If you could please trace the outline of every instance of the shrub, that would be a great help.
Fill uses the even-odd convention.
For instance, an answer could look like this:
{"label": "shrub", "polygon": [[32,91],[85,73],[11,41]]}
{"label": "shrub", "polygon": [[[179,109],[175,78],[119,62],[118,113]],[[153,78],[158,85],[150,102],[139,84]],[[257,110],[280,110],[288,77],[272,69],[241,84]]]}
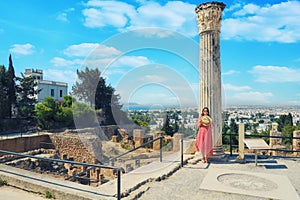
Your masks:
{"label": "shrub", "polygon": [[0,178],[0,186],[2,186],[7,185],[7,181]]}

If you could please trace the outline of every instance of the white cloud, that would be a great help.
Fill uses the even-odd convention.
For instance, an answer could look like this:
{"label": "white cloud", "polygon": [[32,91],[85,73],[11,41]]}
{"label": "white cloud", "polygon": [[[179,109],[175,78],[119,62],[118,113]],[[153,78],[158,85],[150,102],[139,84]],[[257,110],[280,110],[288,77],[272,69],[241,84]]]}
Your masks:
{"label": "white cloud", "polygon": [[86,57],[90,55],[92,53],[94,57],[107,57],[117,55],[122,53],[113,47],[110,47],[103,45],[95,43],[82,43],[77,45],[72,45],[68,47],[68,48],[64,50],[64,54],[71,57],[75,56],[80,57]]}
{"label": "white cloud", "polygon": [[57,17],[56,19],[59,21],[66,22],[70,21],[67,19],[67,13],[60,13]]}
{"label": "white cloud", "polygon": [[260,82],[264,82],[268,83],[275,82],[295,82],[299,83],[300,81],[299,76],[300,78],[300,69],[294,69],[286,67],[276,66],[265,66],[257,65],[259,66],[254,66],[252,70],[250,71],[249,72],[253,74],[255,78],[255,81]]}
{"label": "white cloud", "polygon": [[153,82],[160,83],[166,81],[166,78],[162,76],[156,75],[147,75],[139,78],[141,79],[139,80],[142,80],[146,82],[149,81],[149,82]]}
{"label": "white cloud", "polygon": [[222,85],[225,90],[230,91],[243,91],[253,89],[249,86],[238,86],[230,84],[224,84]]}
{"label": "white cloud", "polygon": [[82,13],[85,17],[85,21],[84,25],[88,27],[94,28],[101,27],[108,25],[114,26],[120,28],[125,26],[130,20],[130,15],[132,18],[135,13],[134,7],[131,5],[123,2],[117,1],[105,1],[91,0],[85,5],[89,8],[84,9]]}
{"label": "white cloud", "polygon": [[286,2],[283,2],[279,4],[260,6],[253,4],[248,4],[244,5],[241,9],[236,10],[232,15],[237,17],[225,18],[222,23],[222,30],[221,34],[224,39],[254,40],[259,41],[271,41],[287,43],[295,42],[300,40],[300,25],[299,21],[300,15],[300,1],[290,1]]}
{"label": "white cloud", "polygon": [[225,13],[226,15],[226,12],[238,9],[242,7],[243,6],[239,3],[235,3],[237,4],[233,4],[229,7],[225,7],[224,15]]}
{"label": "white cloud", "polygon": [[238,16],[242,16],[252,14],[256,14],[258,11],[259,13],[260,7],[254,4],[248,4],[246,5],[240,10],[234,13],[234,15]]}
{"label": "white cloud", "polygon": [[106,70],[110,70],[105,73],[109,74],[118,71],[118,73],[123,73],[123,70],[116,69],[124,66],[128,67],[133,68],[150,64],[151,62],[147,57],[143,56],[125,56],[127,55],[122,56],[122,52],[117,49],[113,47],[95,43],[81,43],[83,44],[72,45],[63,50],[63,53],[69,57],[68,59],[60,57],[55,57],[50,61],[56,66],[67,66],[71,67],[78,66],[84,66],[95,67],[99,68],[102,72]]}
{"label": "white cloud", "polygon": [[32,44],[26,43],[28,44],[16,44],[12,45],[12,49],[11,47],[10,52],[11,52],[17,55],[30,55],[34,53],[36,51],[34,50],[35,48]]}
{"label": "white cloud", "polygon": [[226,72],[221,73],[223,74],[221,75],[227,75],[238,74],[241,72],[234,70],[230,70]]}
{"label": "white cloud", "polygon": [[191,4],[179,1],[170,1],[163,5],[156,2],[149,1],[145,2],[140,2],[141,6],[135,8],[133,5],[118,1],[107,1],[91,0],[86,4],[87,8],[82,11],[83,15],[85,18],[85,26],[93,28],[100,28],[106,26],[113,26],[117,28],[121,31],[126,30],[130,30],[140,28],[158,27],[175,31],[192,36],[197,35],[197,24],[194,10],[196,5]]}
{"label": "white cloud", "polygon": [[270,98],[274,95],[272,93],[268,92],[269,93],[255,92],[243,92],[241,93],[237,93],[231,97],[230,96],[231,101],[228,101],[235,104],[243,105],[242,104],[246,105],[250,105],[257,104],[255,105],[263,104],[267,104],[271,103],[271,102]]}
{"label": "white cloud", "polygon": [[147,65],[151,63],[151,62],[147,57],[143,56],[122,56],[118,58],[117,58],[116,62],[111,66],[115,66],[120,67],[124,66],[137,67]]}
{"label": "white cloud", "polygon": [[[144,37],[154,37],[163,38],[174,35],[174,32],[172,31],[160,28],[147,28],[143,29],[135,29],[134,32],[135,34],[140,35]],[[127,28],[130,29],[134,29],[132,28]]]}
{"label": "white cloud", "polygon": [[56,18],[58,21],[65,22],[69,22],[68,17],[68,13],[69,13],[75,10],[74,8],[70,8],[63,11],[63,12],[58,14]]}
{"label": "white cloud", "polygon": [[79,59],[69,60],[67,60],[63,58],[58,57],[54,57],[51,61],[51,64],[52,62],[54,66],[61,67],[72,67],[80,65],[83,63],[83,60]]}
{"label": "white cloud", "polygon": [[[86,8],[82,11],[84,18],[84,25],[91,28],[100,28],[108,26],[114,27],[121,31],[152,27],[161,28],[168,30],[176,31],[189,36],[196,36],[198,33],[197,24],[194,10],[197,5],[179,1],[169,1],[164,4],[152,1],[139,1],[139,4],[135,6],[131,4],[119,1],[111,1],[91,0],[86,3]],[[252,3],[243,5],[239,3],[233,5],[224,11],[224,18],[222,24],[222,38],[227,39],[252,40],[261,41],[274,41],[287,43],[300,41],[300,24],[298,20],[300,17],[300,1],[289,1],[277,4],[260,6]],[[163,37],[168,36],[169,32],[164,32],[157,36]],[[159,32],[146,32],[150,35],[156,34]]]}

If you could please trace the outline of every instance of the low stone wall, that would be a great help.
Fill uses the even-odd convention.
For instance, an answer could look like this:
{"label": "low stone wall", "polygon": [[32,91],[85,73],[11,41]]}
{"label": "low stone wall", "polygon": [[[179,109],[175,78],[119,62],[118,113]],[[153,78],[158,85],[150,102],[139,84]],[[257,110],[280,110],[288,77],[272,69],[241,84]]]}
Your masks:
{"label": "low stone wall", "polygon": [[58,150],[60,155],[60,159],[72,159],[75,161],[80,162],[93,163],[97,163],[97,160],[101,161],[103,155],[102,154],[102,148],[101,141],[98,136],[95,135],[88,132],[84,132],[78,133],[75,131],[67,131],[63,133],[53,134],[50,136],[51,140],[54,145],[56,150]]}
{"label": "low stone wall", "polygon": [[[0,140],[0,149],[3,150],[21,153],[41,148],[40,143],[41,145],[41,142],[47,143],[51,143],[51,141],[49,137],[49,135],[43,134],[45,135],[41,135],[26,137],[12,138],[10,139]],[[1,157],[4,154],[0,154]]]}

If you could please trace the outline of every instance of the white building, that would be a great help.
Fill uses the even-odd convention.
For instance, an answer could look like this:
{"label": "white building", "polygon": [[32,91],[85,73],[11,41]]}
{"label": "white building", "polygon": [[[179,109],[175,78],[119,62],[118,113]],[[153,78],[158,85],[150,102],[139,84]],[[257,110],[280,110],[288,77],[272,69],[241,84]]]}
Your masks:
{"label": "white building", "polygon": [[38,95],[36,95],[36,99],[40,102],[44,100],[45,98],[50,96],[51,97],[56,100],[62,100],[64,96],[66,96],[67,95],[68,87],[67,83],[63,82],[59,82],[46,80],[43,80],[43,70],[31,69],[25,69],[25,77],[29,77],[30,76],[34,77],[37,82],[37,88],[35,89],[40,90],[40,91]]}

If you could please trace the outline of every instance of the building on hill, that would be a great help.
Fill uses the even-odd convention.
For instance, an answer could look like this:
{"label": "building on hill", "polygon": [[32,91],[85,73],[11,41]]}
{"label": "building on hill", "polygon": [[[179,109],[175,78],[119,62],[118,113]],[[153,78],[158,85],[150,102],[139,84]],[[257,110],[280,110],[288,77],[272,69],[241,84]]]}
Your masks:
{"label": "building on hill", "polygon": [[52,81],[48,80],[43,80],[43,70],[33,69],[25,69],[25,77],[30,77],[28,76],[34,77],[37,83],[37,90],[40,90],[39,94],[36,95],[36,99],[40,102],[44,100],[45,98],[50,96],[51,97],[56,100],[62,100],[64,96],[66,96],[67,95],[68,87],[67,83],[63,82]]}

